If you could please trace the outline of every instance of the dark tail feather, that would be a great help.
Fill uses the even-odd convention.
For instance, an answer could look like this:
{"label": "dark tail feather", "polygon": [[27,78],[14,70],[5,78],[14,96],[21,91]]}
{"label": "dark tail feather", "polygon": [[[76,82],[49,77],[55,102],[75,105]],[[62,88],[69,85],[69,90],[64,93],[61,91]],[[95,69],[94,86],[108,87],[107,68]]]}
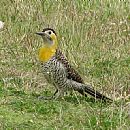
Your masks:
{"label": "dark tail feather", "polygon": [[87,95],[83,89],[81,89],[77,91],[79,92],[79,93],[84,96],[87,97]]}
{"label": "dark tail feather", "polygon": [[[99,92],[93,89],[91,86],[87,85],[83,85],[82,88],[82,90],[85,90],[83,91],[98,99],[100,99],[104,101],[108,100],[111,101],[113,100],[105,96]],[[81,91],[81,90],[80,89],[80,91]]]}

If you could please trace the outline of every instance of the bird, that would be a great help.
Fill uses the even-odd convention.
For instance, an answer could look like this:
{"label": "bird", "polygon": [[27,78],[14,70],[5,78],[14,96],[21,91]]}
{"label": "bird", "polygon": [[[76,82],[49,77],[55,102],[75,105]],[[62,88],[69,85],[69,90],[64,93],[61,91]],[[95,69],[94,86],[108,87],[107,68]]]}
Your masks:
{"label": "bird", "polygon": [[39,49],[38,56],[41,66],[42,71],[46,80],[55,87],[56,90],[52,96],[48,97],[40,96],[40,98],[47,99],[55,99],[64,97],[64,94],[68,91],[73,91],[71,90],[77,91],[82,95],[86,97],[87,97],[88,94],[95,98],[96,99],[100,99],[105,101],[108,100],[113,100],[106,96],[100,93],[100,92],[96,90],[90,85],[85,84],[82,78],[78,72],[72,67],[67,59],[59,48],[58,44],[59,46],[57,35],[54,29],[50,28],[44,28],[42,31],[38,32],[36,32],[36,34],[42,37],[43,41],[42,45]]}

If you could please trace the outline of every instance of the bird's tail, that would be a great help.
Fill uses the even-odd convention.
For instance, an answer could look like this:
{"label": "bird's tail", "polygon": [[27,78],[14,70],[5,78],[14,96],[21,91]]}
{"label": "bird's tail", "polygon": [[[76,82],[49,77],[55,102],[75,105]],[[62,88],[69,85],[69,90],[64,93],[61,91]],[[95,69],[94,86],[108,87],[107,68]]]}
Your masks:
{"label": "bird's tail", "polygon": [[89,85],[84,85],[84,83],[82,87],[84,91],[97,99],[100,99],[104,101],[108,101],[107,100],[111,101],[113,100],[109,98],[99,92],[93,88]]}
{"label": "bird's tail", "polygon": [[77,91],[83,95],[85,94],[83,93],[87,93],[94,97],[94,98],[103,100],[104,101],[109,101],[107,100],[111,101],[113,100],[109,98],[102,94],[96,90],[90,85],[83,84],[75,82],[71,83],[73,84],[73,88],[76,92]]}
{"label": "bird's tail", "polygon": [[70,88],[71,88],[76,91],[77,91],[84,96],[88,96],[84,94],[87,93],[94,97],[94,98],[103,100],[104,101],[113,101],[113,100],[107,97],[96,90],[90,85],[88,85],[76,82],[76,81],[71,80],[67,80],[66,82],[66,86],[70,86]]}

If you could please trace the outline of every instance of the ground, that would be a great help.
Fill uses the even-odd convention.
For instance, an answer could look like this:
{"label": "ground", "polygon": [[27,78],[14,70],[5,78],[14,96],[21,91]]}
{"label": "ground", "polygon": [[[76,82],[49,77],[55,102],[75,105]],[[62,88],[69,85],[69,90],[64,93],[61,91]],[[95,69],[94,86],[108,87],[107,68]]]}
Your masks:
{"label": "ground", "polygon": [[[5,23],[3,30],[0,30],[0,99],[1,97],[0,106],[0,127],[4,130],[27,130],[38,129],[45,130],[77,130],[81,129],[102,130],[121,129],[126,130],[130,129],[129,125],[130,123],[130,107],[129,103],[130,101],[129,97],[130,93],[130,42],[130,1],[115,1],[111,0],[101,1],[97,0],[93,1],[86,0],[86,1],[79,0],[75,1],[51,0],[46,1],[34,0],[27,1],[25,0],[0,0],[0,20]],[[68,93],[63,99],[53,100],[45,101],[47,100],[39,100],[37,96],[44,95],[50,95],[54,92],[54,88],[46,82],[40,68],[39,61],[37,56],[39,47],[42,45],[42,39],[35,35],[35,32],[40,31],[46,27],[51,27],[56,31],[58,36],[59,46],[72,65],[81,75],[86,83],[91,84],[98,90],[114,100],[112,103],[104,103],[100,101],[96,101],[90,97],[85,98],[77,93],[72,94]]]}

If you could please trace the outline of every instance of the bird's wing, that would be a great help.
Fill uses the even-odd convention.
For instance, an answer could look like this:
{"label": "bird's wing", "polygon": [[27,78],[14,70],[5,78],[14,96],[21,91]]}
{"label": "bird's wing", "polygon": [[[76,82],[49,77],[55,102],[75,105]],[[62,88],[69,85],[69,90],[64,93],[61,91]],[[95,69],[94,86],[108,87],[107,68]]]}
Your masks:
{"label": "bird's wing", "polygon": [[[63,64],[66,68],[67,72],[68,73],[67,78],[77,82],[80,83],[84,83],[83,79],[81,77],[75,69],[70,65],[68,61],[64,56],[62,52],[58,49],[57,48],[56,55],[55,56],[57,60]],[[85,91],[82,90],[84,89],[80,89],[79,91],[78,89],[78,92],[86,97],[87,97],[87,93],[86,95]]]}
{"label": "bird's wing", "polygon": [[67,70],[68,76],[68,77],[66,78],[71,79],[75,81],[80,83],[84,83],[83,79],[81,77],[77,71],[70,65],[68,61],[64,56],[62,52],[58,49],[56,52],[56,59],[62,63],[63,65],[64,63],[64,67],[65,66]]}

